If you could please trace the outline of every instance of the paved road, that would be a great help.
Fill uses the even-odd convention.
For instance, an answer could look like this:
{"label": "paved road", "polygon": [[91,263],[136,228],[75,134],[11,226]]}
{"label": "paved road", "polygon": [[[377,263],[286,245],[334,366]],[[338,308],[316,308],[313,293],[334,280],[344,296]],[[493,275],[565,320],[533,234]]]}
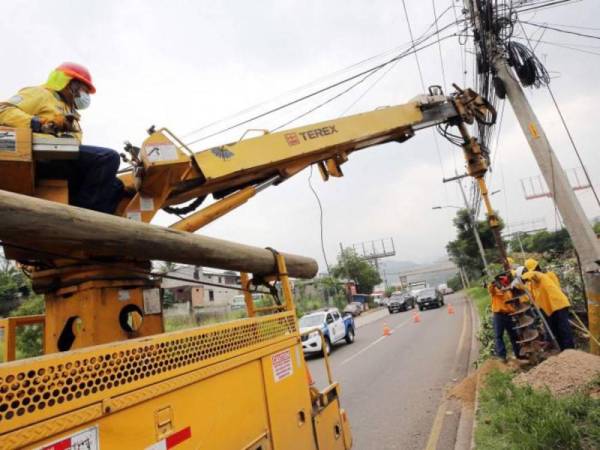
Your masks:
{"label": "paved road", "polygon": [[[461,406],[454,402],[442,402],[444,391],[447,386],[466,374],[471,340],[471,311],[465,298],[459,294],[446,296],[446,303],[451,303],[455,310],[455,315],[449,315],[446,307],[420,312],[421,323],[413,323],[413,311],[404,312],[391,315],[375,312],[381,317],[376,320],[371,318],[358,328],[355,343],[351,345],[341,344],[335,347],[330,356],[334,379],[341,383],[341,404],[348,412],[354,438],[354,450],[424,449],[429,444],[437,442],[437,449],[454,449]],[[308,364],[318,387],[323,387],[327,381],[322,358],[310,357]],[[394,331],[391,336],[383,337],[384,323]]]}

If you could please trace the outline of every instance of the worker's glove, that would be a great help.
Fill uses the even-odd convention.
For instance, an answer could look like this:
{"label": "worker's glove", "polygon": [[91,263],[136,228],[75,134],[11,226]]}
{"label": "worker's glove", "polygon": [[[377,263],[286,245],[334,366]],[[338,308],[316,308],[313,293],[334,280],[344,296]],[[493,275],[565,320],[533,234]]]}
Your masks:
{"label": "worker's glove", "polygon": [[36,116],[33,116],[30,125],[33,132],[47,134],[51,134],[55,135],[58,133],[58,129],[56,125],[52,122],[45,121]]}

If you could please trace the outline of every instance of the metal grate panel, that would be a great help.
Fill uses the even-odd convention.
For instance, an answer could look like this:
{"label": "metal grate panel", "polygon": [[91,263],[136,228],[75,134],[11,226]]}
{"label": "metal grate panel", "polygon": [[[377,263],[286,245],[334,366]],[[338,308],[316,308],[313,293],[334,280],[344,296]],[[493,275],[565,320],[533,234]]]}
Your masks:
{"label": "metal grate panel", "polygon": [[247,319],[214,326],[176,332],[124,342],[104,345],[62,354],[55,354],[29,360],[17,361],[0,366],[0,434],[11,430],[126,392],[268,345],[297,333],[296,322],[293,313],[287,312],[264,317]]}

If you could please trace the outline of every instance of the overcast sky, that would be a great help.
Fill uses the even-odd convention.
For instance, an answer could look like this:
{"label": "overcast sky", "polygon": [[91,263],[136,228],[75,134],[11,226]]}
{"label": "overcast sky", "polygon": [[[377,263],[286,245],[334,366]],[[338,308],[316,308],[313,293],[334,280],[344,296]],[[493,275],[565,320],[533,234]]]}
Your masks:
{"label": "overcast sky", "polygon": [[[0,19],[4,38],[0,96],[8,99],[21,87],[42,83],[51,69],[66,59],[82,63],[91,69],[97,89],[90,108],[83,113],[84,143],[121,149],[125,139],[140,145],[149,125],[165,126],[190,141],[234,122],[236,118],[189,136],[188,132],[262,102],[270,101],[255,113],[384,60],[383,56],[342,74],[337,72],[367,58],[395,49],[405,48],[410,39],[400,0],[258,1],[52,1],[5,1]],[[313,182],[324,206],[324,230],[327,258],[334,263],[339,245],[393,236],[399,259],[424,263],[445,257],[445,244],[456,235],[451,223],[455,209],[431,210],[435,205],[462,205],[456,184],[444,185],[440,180],[463,170],[462,155],[439,137],[439,157],[432,132],[426,129],[404,144],[393,143],[355,153],[343,167],[346,177],[323,183],[315,171]],[[319,214],[317,204],[307,185],[308,171],[260,194],[243,207],[203,229],[202,234],[313,256],[324,269],[319,240]],[[554,77],[551,83],[595,184],[600,182],[597,124],[599,105],[600,41],[546,31],[536,51]],[[494,162],[491,190],[502,189],[492,200],[507,224],[542,218],[550,229],[558,225],[550,199],[525,201],[519,179],[540,174],[507,103]],[[336,101],[291,125],[297,126],[407,101],[423,91],[413,56],[400,61],[380,80],[380,73]],[[534,21],[595,28],[581,31],[600,35],[600,1],[585,1],[521,17]],[[546,90],[527,92],[565,168],[577,167],[577,161]],[[463,66],[467,67],[466,85],[473,84],[471,45],[463,65],[464,49],[455,36],[441,43],[446,83],[464,84]],[[413,32],[418,37],[434,20],[431,1],[406,0]],[[252,123],[248,128],[273,128],[308,110],[338,91]],[[426,85],[443,83],[438,46],[433,46],[419,55]],[[193,145],[197,151],[240,138],[243,127]],[[588,189],[578,195],[590,217],[599,216],[600,211]],[[453,3],[449,0],[435,0],[438,16]],[[450,10],[439,20],[441,25],[455,21],[454,11]],[[162,213],[157,222],[167,225],[172,219]],[[289,92],[317,79],[317,83],[293,93]],[[576,45],[577,51],[553,45]]]}

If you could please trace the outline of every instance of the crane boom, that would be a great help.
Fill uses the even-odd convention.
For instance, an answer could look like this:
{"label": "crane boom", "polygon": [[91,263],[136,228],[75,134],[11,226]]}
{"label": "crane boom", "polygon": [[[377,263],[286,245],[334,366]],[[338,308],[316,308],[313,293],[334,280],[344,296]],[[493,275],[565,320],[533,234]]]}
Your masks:
{"label": "crane boom", "polygon": [[[273,133],[264,130],[262,136],[244,139],[194,153],[166,129],[151,132],[138,153],[133,171],[123,175],[123,180],[130,189],[137,189],[138,194],[120,209],[118,213],[148,222],[160,208],[169,207],[195,199],[203,200],[210,193],[216,200],[224,199],[222,207],[213,205],[197,214],[198,219],[176,224],[174,228],[194,231],[244,203],[259,190],[271,184],[278,184],[313,164],[317,164],[323,179],[343,176],[341,166],[353,152],[390,141],[403,142],[410,138],[419,130],[441,124],[472,123],[475,119],[484,121],[489,114],[495,114],[489,104],[472,90],[459,90],[451,96],[442,95],[441,90],[431,88],[429,95],[422,95],[405,104],[381,108],[372,111],[317,123]],[[144,209],[140,205],[151,203],[153,207]],[[238,196],[227,200],[233,193]]]}

